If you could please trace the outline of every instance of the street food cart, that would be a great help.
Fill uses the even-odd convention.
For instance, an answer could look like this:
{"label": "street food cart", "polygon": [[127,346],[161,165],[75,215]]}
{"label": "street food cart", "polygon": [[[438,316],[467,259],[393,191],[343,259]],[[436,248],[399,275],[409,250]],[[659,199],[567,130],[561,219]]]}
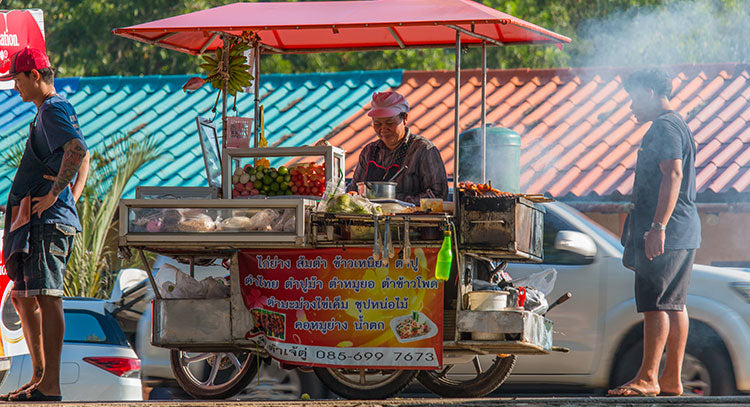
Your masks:
{"label": "street food cart", "polygon": [[[195,265],[224,259],[230,270],[228,296],[172,295],[179,286],[160,284],[149,269],[149,277],[154,291],[152,344],[172,349],[172,367],[182,387],[194,396],[205,398],[227,397],[240,391],[255,374],[260,359],[276,358],[284,367],[312,369],[331,390],[347,398],[386,398],[404,389],[415,377],[434,393],[448,397],[485,395],[499,386],[508,377],[518,354],[545,354],[553,350],[551,320],[522,308],[517,298],[509,298],[502,307],[483,310],[468,304],[474,281],[487,269],[500,273],[507,261],[541,262],[543,211],[536,197],[517,194],[479,194],[454,184],[453,201],[429,209],[422,206],[400,210],[374,205],[367,199],[333,193],[344,184],[345,152],[334,146],[282,148],[258,147],[263,120],[253,120],[252,148],[228,147],[227,79],[222,94],[221,199],[122,199],[120,210],[120,244],[123,254],[161,253]],[[464,46],[497,46],[518,43],[563,44],[568,38],[468,0],[377,0],[373,1],[273,3],[239,3],[114,30],[119,35],[197,56],[245,40],[253,51],[255,117],[262,117],[259,95],[260,61],[262,54],[328,52],[456,46],[456,83],[460,83],[460,56]],[[456,364],[475,363],[484,355],[495,355],[489,367],[459,381],[446,373]],[[445,283],[434,278],[438,254],[447,247],[456,255],[451,279]],[[287,184],[291,168],[307,182],[316,176],[320,187],[297,195]],[[207,378],[200,378],[189,366],[196,360],[212,366]],[[234,374],[221,384],[215,383],[218,371],[234,367]],[[455,108],[454,151],[458,151],[459,110]],[[454,180],[458,180],[458,155],[454,153]],[[459,107],[460,91],[455,86],[455,105]],[[286,162],[303,162],[295,167],[278,166]],[[445,239],[443,231],[452,231],[453,239]],[[277,166],[269,173],[270,157]],[[282,184],[271,189],[268,180]],[[485,113],[483,91],[482,134]],[[253,195],[241,193],[252,187]]]}

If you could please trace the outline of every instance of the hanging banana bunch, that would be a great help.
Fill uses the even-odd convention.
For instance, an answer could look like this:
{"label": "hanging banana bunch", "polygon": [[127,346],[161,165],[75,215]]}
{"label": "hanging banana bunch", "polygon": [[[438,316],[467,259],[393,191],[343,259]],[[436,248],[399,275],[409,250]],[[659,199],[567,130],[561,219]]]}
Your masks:
{"label": "hanging banana bunch", "polygon": [[249,86],[254,77],[248,70],[252,67],[246,63],[245,51],[252,49],[247,43],[240,41],[234,41],[229,49],[229,58],[228,67],[224,68],[223,48],[216,48],[214,55],[207,54],[202,56],[204,62],[199,66],[206,71],[207,75],[204,81],[211,84],[212,87],[219,90],[223,90],[224,81],[227,80],[227,91],[229,95],[236,97],[237,92],[241,92],[245,88]]}

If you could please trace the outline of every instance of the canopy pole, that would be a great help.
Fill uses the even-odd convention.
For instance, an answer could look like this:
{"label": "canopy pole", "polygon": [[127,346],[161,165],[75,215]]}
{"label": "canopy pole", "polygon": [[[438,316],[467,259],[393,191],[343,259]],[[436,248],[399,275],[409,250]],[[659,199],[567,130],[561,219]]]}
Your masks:
{"label": "canopy pole", "polygon": [[456,36],[455,63],[455,89],[454,122],[454,171],[453,190],[454,216],[458,216],[458,193],[459,161],[459,131],[460,109],[460,77],[461,55],[461,33],[457,31]]}
{"label": "canopy pole", "polygon": [[260,79],[260,42],[258,40],[253,44],[254,70],[253,74],[254,78],[253,82],[254,106],[254,136],[253,140],[254,142],[253,147],[258,149],[259,143],[260,121],[259,113],[260,111],[259,85]]}
{"label": "canopy pole", "polygon": [[486,168],[486,153],[487,149],[486,140],[486,92],[487,70],[487,58],[486,51],[487,53],[486,41],[482,40],[482,72],[481,105],[481,179],[481,183],[485,184],[487,183]]}
{"label": "canopy pole", "polygon": [[223,68],[222,71],[222,142],[223,148],[226,148],[228,131],[227,126],[227,111],[228,75],[230,41],[228,37],[222,34],[223,49],[222,58],[223,62],[219,62]]}

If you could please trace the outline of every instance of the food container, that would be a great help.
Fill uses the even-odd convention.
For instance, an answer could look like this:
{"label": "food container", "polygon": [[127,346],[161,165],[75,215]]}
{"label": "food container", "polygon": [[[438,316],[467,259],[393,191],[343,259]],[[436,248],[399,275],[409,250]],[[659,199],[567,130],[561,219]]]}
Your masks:
{"label": "food container", "polygon": [[507,303],[509,292],[507,291],[479,290],[481,291],[473,291],[468,293],[469,309],[473,311],[497,311],[505,309],[507,307]]}
{"label": "food container", "polygon": [[396,190],[397,182],[372,181],[368,181],[366,182],[358,182],[357,187],[358,193],[370,199],[379,199],[383,198],[394,199],[396,198]]}
{"label": "food container", "polygon": [[439,198],[420,198],[420,210],[426,212],[443,212],[443,200]]}

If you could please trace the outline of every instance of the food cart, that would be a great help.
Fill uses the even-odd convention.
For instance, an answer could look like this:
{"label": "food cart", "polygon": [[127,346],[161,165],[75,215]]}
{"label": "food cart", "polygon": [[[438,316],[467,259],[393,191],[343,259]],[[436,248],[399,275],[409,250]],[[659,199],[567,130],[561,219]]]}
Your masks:
{"label": "food cart", "polygon": [[[386,398],[404,389],[415,377],[434,393],[448,397],[485,395],[500,385],[511,372],[517,354],[545,354],[552,351],[552,322],[542,315],[523,309],[515,297],[500,309],[478,310],[468,303],[473,284],[488,268],[500,273],[506,261],[539,262],[542,258],[543,209],[534,203],[535,197],[458,192],[458,155],[454,154],[454,199],[433,211],[420,206],[403,211],[383,210],[365,200],[332,193],[343,184],[345,151],[333,146],[282,148],[258,147],[263,120],[253,120],[253,148],[228,148],[227,79],[222,94],[221,199],[141,199],[120,201],[120,244],[122,252],[142,255],[144,250],[172,256],[194,265],[225,258],[229,266],[229,293],[208,298],[169,295],[174,286],[160,285],[149,269],[149,278],[155,295],[152,344],[172,349],[172,367],[182,387],[194,396],[204,398],[228,397],[240,391],[256,373],[260,359],[275,358],[288,367],[311,368],[331,390],[347,398]],[[261,54],[346,51],[456,46],[456,83],[460,83],[460,59],[462,47],[530,43],[564,44],[568,38],[468,0],[378,0],[374,1],[275,3],[239,3],[115,30],[115,34],[198,56],[243,40],[253,49],[255,117],[262,117],[259,100],[260,60]],[[277,162],[301,161],[305,179],[324,176],[325,194],[317,189],[298,196],[285,186],[268,189],[266,179],[288,182],[288,168],[271,170],[257,161],[271,158]],[[438,252],[445,249],[443,230],[451,231],[455,265],[448,283],[434,279]],[[478,369],[469,380],[457,380],[446,374],[455,365],[473,362],[476,367],[480,355],[496,355],[488,369]],[[212,370],[204,380],[189,368],[192,361],[207,361]],[[262,179],[250,200],[236,190],[253,186],[234,177]],[[220,385],[215,383],[218,371],[234,366],[234,375]],[[458,151],[459,108],[455,109],[454,151]],[[460,88],[455,86],[456,107],[460,105]],[[485,113],[483,91],[482,134]]]}

